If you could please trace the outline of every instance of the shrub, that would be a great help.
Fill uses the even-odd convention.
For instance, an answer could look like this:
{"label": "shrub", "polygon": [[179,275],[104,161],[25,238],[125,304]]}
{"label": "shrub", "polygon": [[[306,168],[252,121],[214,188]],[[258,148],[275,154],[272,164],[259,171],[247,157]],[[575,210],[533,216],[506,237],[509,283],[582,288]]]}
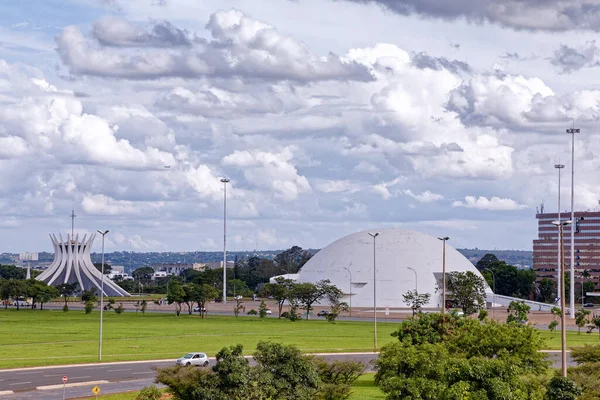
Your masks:
{"label": "shrub", "polygon": [[122,303],[120,303],[118,307],[114,308],[116,314],[122,314],[124,311],[124,307]]}
{"label": "shrub", "polygon": [[571,351],[571,356],[576,363],[580,364],[585,363],[596,362],[600,362],[600,345],[587,345],[577,348],[573,348]]}
{"label": "shrub", "polygon": [[94,307],[94,303],[93,302],[88,300],[85,304],[85,314],[90,314],[92,311]]}
{"label": "shrub", "polygon": [[258,315],[257,311],[253,309],[249,310],[247,313],[247,315],[250,315],[254,316]]}
{"label": "shrub", "polygon": [[153,386],[144,387],[139,393],[136,397],[136,400],[160,400],[162,396],[162,393],[156,386],[152,385]]}
{"label": "shrub", "polygon": [[263,299],[261,302],[259,306],[259,311],[258,313],[260,318],[263,319],[266,317],[267,313],[267,307]]}
{"label": "shrub", "polygon": [[342,384],[338,385],[332,384],[322,384],[319,389],[314,398],[316,400],[345,400],[349,399],[352,394],[350,385]]}
{"label": "shrub", "polygon": [[338,384],[345,384],[352,385],[362,374],[367,366],[364,363],[352,360],[343,361],[341,360],[335,360],[331,362],[328,362],[321,358],[317,358],[313,360],[313,362],[317,368],[317,372],[321,381],[325,383]]}
{"label": "shrub", "polygon": [[483,321],[487,319],[488,315],[489,315],[487,310],[483,309],[481,309],[479,313],[478,318],[481,321]]}
{"label": "shrub", "polygon": [[64,312],[68,312],[69,310],[69,309],[66,303],[62,308],[63,313]]}
{"label": "shrub", "polygon": [[569,379],[568,377],[556,376],[551,379],[548,385],[546,395],[547,400],[577,400],[578,396],[583,393],[582,391],[573,380]]}

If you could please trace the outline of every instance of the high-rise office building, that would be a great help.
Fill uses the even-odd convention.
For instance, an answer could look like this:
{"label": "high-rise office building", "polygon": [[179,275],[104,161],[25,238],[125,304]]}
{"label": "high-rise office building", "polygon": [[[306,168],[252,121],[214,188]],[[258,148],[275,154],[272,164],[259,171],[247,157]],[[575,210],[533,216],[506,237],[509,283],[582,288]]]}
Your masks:
{"label": "high-rise office building", "polygon": [[[600,287],[600,211],[585,211],[583,212],[575,212],[575,223],[564,227],[564,249],[565,271],[570,271],[571,241],[571,232],[574,231],[575,267],[575,286],[581,288],[582,279],[594,283],[595,288]],[[558,257],[559,239],[559,228],[551,223],[559,218],[557,213],[544,213],[543,209],[535,215],[538,222],[538,238],[533,241],[533,268],[538,282],[544,278],[550,279],[556,282],[559,263]],[[561,220],[570,220],[570,212],[564,211],[561,215]],[[589,274],[588,278],[583,276]]]}

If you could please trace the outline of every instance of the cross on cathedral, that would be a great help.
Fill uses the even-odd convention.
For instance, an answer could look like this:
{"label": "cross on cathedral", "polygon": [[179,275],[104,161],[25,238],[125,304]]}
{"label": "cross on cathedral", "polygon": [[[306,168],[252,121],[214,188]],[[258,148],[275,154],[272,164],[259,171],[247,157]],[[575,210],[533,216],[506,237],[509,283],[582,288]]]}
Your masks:
{"label": "cross on cathedral", "polygon": [[69,216],[72,220],[72,231],[71,240],[74,240],[74,220],[77,216],[75,215],[74,210],[72,210],[72,214]]}

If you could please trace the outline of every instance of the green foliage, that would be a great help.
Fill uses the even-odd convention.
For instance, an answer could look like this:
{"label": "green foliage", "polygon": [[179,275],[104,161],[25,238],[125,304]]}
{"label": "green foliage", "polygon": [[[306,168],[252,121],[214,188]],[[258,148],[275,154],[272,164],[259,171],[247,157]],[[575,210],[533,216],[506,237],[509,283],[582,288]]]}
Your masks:
{"label": "green foliage", "polygon": [[140,312],[141,310],[142,314],[146,314],[145,313],[147,309],[147,302],[146,300],[142,300],[140,308]]}
{"label": "green foliage", "polygon": [[142,388],[138,395],[137,395],[135,400],[160,400],[162,396],[162,392],[156,386],[153,385]]}
{"label": "green foliage", "polygon": [[403,299],[404,303],[409,305],[412,310],[413,316],[425,305],[429,303],[431,295],[429,293],[419,294],[417,290],[410,290],[403,294]]}
{"label": "green foliage", "polygon": [[254,316],[258,315],[257,311],[254,309],[252,309],[248,311],[247,314],[248,315]]}
{"label": "green foliage", "polygon": [[362,374],[367,366],[364,363],[352,360],[336,360],[329,362],[321,358],[316,358],[312,361],[316,365],[318,375],[321,382],[333,384],[345,384],[352,385]]}
{"label": "green foliage", "polygon": [[99,263],[93,263],[94,267],[96,267],[97,270],[105,275],[109,275],[112,271],[112,266],[108,264],[105,261],[104,266],[104,268],[102,268],[102,264],[101,262]]}
{"label": "green foliage", "polygon": [[579,364],[588,363],[600,363],[600,345],[584,345],[583,347],[575,348],[571,349],[571,357],[575,362]]}
{"label": "green foliage", "polygon": [[275,264],[283,271],[288,274],[297,273],[300,269],[312,256],[312,254],[298,246],[294,246],[276,255],[274,260]]}
{"label": "green foliage", "polygon": [[556,283],[554,281],[547,278],[543,278],[540,282],[538,287],[539,289],[539,296],[538,300],[542,302],[549,303],[553,303],[556,297],[557,291]]}
{"label": "green foliage", "polygon": [[90,301],[86,301],[84,309],[85,309],[85,314],[90,314],[92,311],[94,307],[94,302]]}
{"label": "green foliage", "polygon": [[243,357],[241,345],[224,348],[216,354],[217,363],[211,370],[179,367],[171,367],[159,370],[157,376],[157,381],[166,385],[169,391],[176,399],[185,400],[227,400],[231,399],[282,400],[306,400],[313,399],[317,391],[319,382],[316,368],[312,363],[310,357],[304,356],[296,347],[266,342],[259,342],[254,357],[257,366],[250,366],[248,359]]}
{"label": "green foliage", "polygon": [[[78,283],[74,283],[70,284],[65,283],[60,285],[56,287],[63,298],[66,307],[68,301],[69,297],[73,296],[77,291],[77,289]],[[68,306],[67,308],[68,311]]]}
{"label": "green foliage", "polygon": [[195,285],[192,294],[192,300],[198,304],[200,314],[203,319],[206,312],[206,303],[211,301],[215,299],[219,294],[218,290],[215,287],[208,284],[204,284],[200,285]]}
{"label": "green foliage", "polygon": [[268,309],[264,300],[261,300],[261,302],[259,306],[259,310],[258,314],[261,319],[263,319],[266,317],[267,313],[267,309]]}
{"label": "green foliage", "polygon": [[235,317],[237,318],[239,314],[243,309],[243,300],[241,299],[237,299],[236,297],[235,302],[234,309],[233,309]]}
{"label": "green foliage", "polygon": [[582,333],[581,332],[581,328],[583,327],[589,322],[588,317],[591,313],[589,310],[584,310],[586,309],[582,308],[578,310],[577,310],[575,314],[576,325],[578,326],[578,334]]}
{"label": "green foliage", "polygon": [[342,291],[334,285],[330,284],[330,280],[322,280],[315,284],[311,283],[298,283],[293,285],[290,292],[289,297],[294,303],[297,302],[303,307],[306,312],[306,319],[309,319],[309,314],[313,309],[312,305],[321,300],[326,299],[332,305],[340,302],[339,301],[343,295]]}
{"label": "green foliage", "polygon": [[476,264],[476,268],[480,271],[490,267],[493,263],[499,262],[498,258],[493,254],[489,253],[486,253]]}
{"label": "green foliage", "polygon": [[69,308],[67,304],[65,303],[62,308],[63,313],[64,312],[68,312],[69,310]]}
{"label": "green foliage", "polygon": [[568,368],[568,376],[581,388],[583,393],[576,399],[581,400],[595,400],[600,399],[600,362],[586,362],[574,368]]}
{"label": "green foliage", "polygon": [[118,314],[122,314],[124,312],[124,308],[123,303],[119,303],[119,306],[115,308],[114,309],[115,313]]}
{"label": "green foliage", "polygon": [[86,303],[89,302],[96,302],[97,300],[96,294],[96,290],[92,288],[91,290],[84,290],[81,295],[81,298],[82,302]]}
{"label": "green foliage", "polygon": [[548,328],[551,332],[555,333],[557,328],[559,324],[557,320],[552,320],[554,321],[551,321],[548,327]]}
{"label": "green foliage", "polygon": [[331,307],[330,311],[325,317],[327,321],[331,323],[335,323],[336,320],[341,312],[346,312],[350,309],[349,308],[348,304],[344,302],[337,302],[339,303],[332,304]]}
{"label": "green foliage", "polygon": [[167,296],[167,300],[168,304],[176,303],[176,315],[179,316],[181,312],[182,304],[185,300],[186,294],[182,284],[177,280],[173,280],[170,284],[168,289]]}
{"label": "green foliage", "polygon": [[522,377],[534,374],[544,374],[548,364],[539,352],[543,343],[537,331],[527,326],[518,327],[486,320],[482,322],[473,319],[444,316],[437,314],[425,314],[417,318],[402,322],[398,331],[393,334],[399,341],[383,347],[377,362],[376,382],[387,395],[387,399],[520,399],[540,398],[543,388],[526,382]]}
{"label": "green foliage", "polygon": [[487,319],[488,315],[489,315],[487,310],[485,309],[481,309],[478,316],[478,320],[483,321]]}
{"label": "green foliage", "polygon": [[285,279],[281,277],[277,277],[275,283],[269,283],[265,284],[261,290],[260,295],[264,297],[273,297],[278,303],[278,314],[279,318],[282,318],[282,308],[286,300],[288,300],[290,296],[291,290],[294,284],[294,281],[289,279]]}
{"label": "green foliage", "polygon": [[450,294],[450,296],[462,310],[465,315],[470,315],[485,307],[485,284],[483,279],[471,271],[463,272],[459,272],[453,271],[447,275],[447,290]]}
{"label": "green foliage", "polygon": [[551,379],[548,385],[546,395],[546,400],[578,400],[578,395],[582,394],[581,388],[571,379],[567,377],[557,376]]}
{"label": "green foliage", "polygon": [[150,283],[152,279],[152,276],[155,272],[153,268],[149,267],[143,267],[135,269],[132,273],[132,277],[133,277],[135,281],[139,282],[142,284],[146,285]]}
{"label": "green foliage", "polygon": [[507,323],[513,322],[520,323],[525,323],[528,319],[528,315],[530,311],[531,307],[523,301],[511,301],[507,310],[509,314],[507,318]]}
{"label": "green foliage", "polygon": [[[479,269],[490,287],[495,287],[495,294],[517,297],[527,299],[535,288],[535,271],[526,269],[520,269],[503,261],[496,260],[494,261],[490,259],[486,262],[484,267]],[[488,256],[487,254],[484,258]],[[484,260],[483,258],[480,262]]]}
{"label": "green foliage", "polygon": [[24,280],[26,277],[26,269],[17,267],[14,265],[0,265],[0,278],[7,280],[13,279],[18,280]]}

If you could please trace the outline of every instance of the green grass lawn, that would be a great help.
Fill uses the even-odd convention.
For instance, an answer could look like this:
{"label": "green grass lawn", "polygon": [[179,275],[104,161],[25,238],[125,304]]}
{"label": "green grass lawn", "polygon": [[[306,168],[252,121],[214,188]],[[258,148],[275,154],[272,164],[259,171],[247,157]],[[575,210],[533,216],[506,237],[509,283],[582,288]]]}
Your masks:
{"label": "green grass lawn", "polygon": [[[183,314],[179,317],[164,313],[125,313],[118,315],[113,312],[104,313],[103,361],[117,361],[176,358],[190,351],[203,351],[213,356],[224,346],[242,344],[246,354],[252,354],[258,341],[271,341],[294,345],[306,352],[342,352],[371,351],[373,347],[373,323],[344,321],[331,324],[322,319],[296,322],[267,318],[262,322],[259,318],[242,317],[238,318],[210,316],[204,319],[196,315]],[[0,368],[78,363],[96,362],[98,351],[99,315],[97,311],[87,315],[82,311],[71,311],[64,313],[58,310],[45,311],[23,309],[19,311],[1,309],[0,317]],[[397,323],[378,323],[378,345],[381,346],[392,341],[391,332],[397,328]]]}
{"label": "green grass lawn", "polygon": [[[590,334],[586,334],[586,329],[582,329],[581,335],[576,331],[567,331],[567,348],[580,347],[586,344],[600,344],[600,338],[597,331]],[[549,350],[561,350],[561,336],[559,330],[555,333],[545,330],[539,330],[540,334],[545,340],[545,348]]]}

